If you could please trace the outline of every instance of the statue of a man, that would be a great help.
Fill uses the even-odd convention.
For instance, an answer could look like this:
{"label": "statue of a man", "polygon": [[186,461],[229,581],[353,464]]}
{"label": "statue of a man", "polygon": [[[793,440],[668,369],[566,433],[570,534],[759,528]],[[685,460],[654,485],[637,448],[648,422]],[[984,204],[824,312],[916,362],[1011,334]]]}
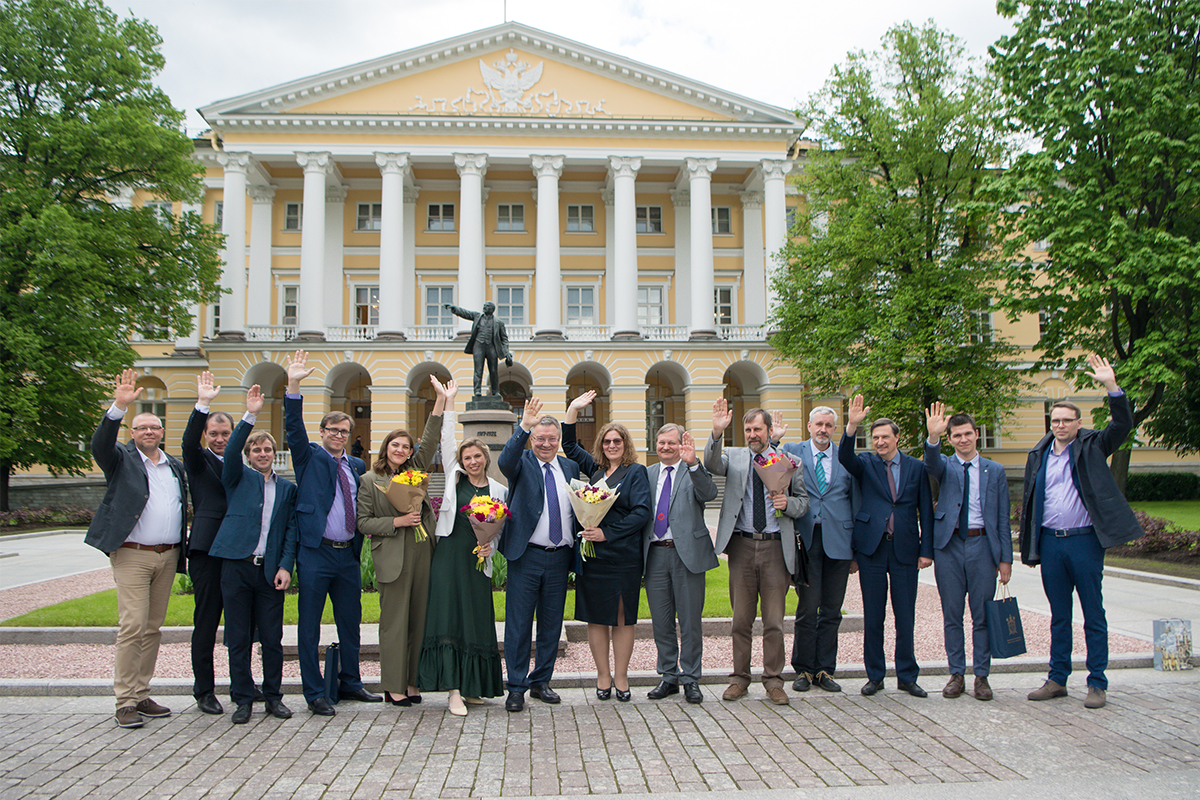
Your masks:
{"label": "statue of a man", "polygon": [[449,304],[444,304],[444,308],[459,317],[473,321],[469,339],[465,348],[465,352],[474,356],[474,397],[482,396],[482,378],[485,361],[488,367],[490,391],[491,395],[499,397],[498,359],[504,358],[506,366],[512,367],[513,360],[504,323],[494,316],[495,304],[490,301],[484,303],[482,312],[471,311]]}

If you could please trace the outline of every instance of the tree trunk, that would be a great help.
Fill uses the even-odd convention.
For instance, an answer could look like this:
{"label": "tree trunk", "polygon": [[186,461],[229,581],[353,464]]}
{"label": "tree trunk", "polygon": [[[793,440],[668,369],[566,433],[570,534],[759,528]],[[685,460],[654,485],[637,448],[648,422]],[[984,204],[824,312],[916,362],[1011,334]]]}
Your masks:
{"label": "tree trunk", "polygon": [[12,469],[11,461],[7,460],[0,460],[0,512],[6,512],[10,511],[9,498],[9,486]]}
{"label": "tree trunk", "polygon": [[1124,448],[1119,450],[1112,456],[1110,464],[1110,470],[1122,495],[1126,495],[1126,488],[1132,449]]}

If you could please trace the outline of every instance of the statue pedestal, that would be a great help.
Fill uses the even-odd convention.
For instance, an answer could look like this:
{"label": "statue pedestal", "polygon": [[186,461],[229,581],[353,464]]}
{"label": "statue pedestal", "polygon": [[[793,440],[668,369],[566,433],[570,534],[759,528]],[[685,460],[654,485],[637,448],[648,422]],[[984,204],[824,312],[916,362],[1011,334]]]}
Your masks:
{"label": "statue pedestal", "polygon": [[487,444],[491,453],[491,467],[488,475],[506,486],[508,482],[499,471],[497,458],[512,435],[518,417],[501,397],[491,396],[476,396],[465,405],[467,410],[456,417],[463,427],[461,442],[471,438],[478,438]]}

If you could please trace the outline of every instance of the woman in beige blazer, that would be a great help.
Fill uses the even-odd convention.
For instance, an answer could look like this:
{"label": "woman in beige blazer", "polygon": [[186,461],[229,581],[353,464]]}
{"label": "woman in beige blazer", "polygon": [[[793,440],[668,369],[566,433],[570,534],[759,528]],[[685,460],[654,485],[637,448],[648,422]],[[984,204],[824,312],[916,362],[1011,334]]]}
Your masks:
{"label": "woman in beige blazer", "polygon": [[[430,567],[435,541],[436,518],[427,496],[420,511],[401,515],[384,494],[395,473],[411,469],[425,472],[440,442],[445,398],[445,389],[431,376],[438,398],[428,419],[419,447],[414,450],[414,438],[404,429],[393,430],[385,437],[371,470],[361,477],[357,503],[358,527],[370,539],[380,603],[379,631],[381,682],[386,700],[394,705],[407,706],[422,701],[416,681],[428,601]],[[416,542],[416,527],[423,524],[428,537]]]}

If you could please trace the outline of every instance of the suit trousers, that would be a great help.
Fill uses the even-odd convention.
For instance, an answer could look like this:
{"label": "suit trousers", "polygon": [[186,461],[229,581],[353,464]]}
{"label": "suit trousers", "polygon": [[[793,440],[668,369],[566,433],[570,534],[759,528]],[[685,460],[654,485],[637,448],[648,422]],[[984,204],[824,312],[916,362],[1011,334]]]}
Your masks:
{"label": "suit trousers", "polygon": [[809,586],[797,588],[798,597],[794,626],[794,635],[791,664],[796,673],[812,675],[822,671],[833,677],[836,670],[839,628],[843,617],[842,608],[850,572],[851,559],[832,559],[824,551],[821,526],[817,524],[814,528],[809,549]]}
{"label": "suit trousers", "polygon": [[232,701],[238,705],[251,704],[256,694],[251,668],[252,643],[256,627],[261,644],[263,671],[262,692],[269,701],[282,699],[281,689],[283,662],[282,635],[285,592],[273,588],[274,575],[270,576],[272,584],[268,584],[263,567],[244,560],[222,559],[221,582],[225,618],[224,641],[228,651]]}
{"label": "suit trousers", "polygon": [[214,654],[217,630],[220,625],[223,609],[222,566],[225,559],[211,557],[205,551],[194,550],[188,553],[188,573],[193,585],[193,595],[195,604],[191,642],[191,658],[194,681],[193,696],[197,698],[214,691]]}
{"label": "suit trousers", "polygon": [[994,597],[996,589],[997,568],[987,536],[963,537],[956,534],[952,536],[944,548],[935,552],[934,569],[943,614],[945,646],[950,674],[965,675],[965,657],[964,608],[968,597],[972,623],[973,672],[976,677],[989,676],[991,659],[984,603]]}
{"label": "suit trousers", "polygon": [[869,556],[858,553],[860,583],[864,609],[864,661],[869,681],[883,682],[886,672],[886,662],[884,652],[884,629],[890,581],[891,602],[896,631],[895,658],[896,675],[900,682],[913,683],[920,676],[914,650],[915,608],[918,579],[918,568],[916,564],[904,564],[898,561],[892,541],[881,539],[875,552]]}
{"label": "suit trousers", "polygon": [[747,687],[751,679],[751,645],[753,625],[761,597],[763,633],[763,686],[768,689],[783,686],[782,672],[786,662],[783,631],[787,590],[791,580],[778,539],[755,540],[740,536],[734,533],[727,546],[732,614],[733,669],[731,683]]}
{"label": "suit trousers", "polygon": [[1050,535],[1041,535],[1039,541],[1042,562],[1040,567],[1043,587],[1051,609],[1051,639],[1049,679],[1065,686],[1072,669],[1071,657],[1073,646],[1073,592],[1078,594],[1083,615],[1087,653],[1088,685],[1107,691],[1108,634],[1102,595],[1104,551],[1095,533],[1060,538]]}
{"label": "suit trousers", "polygon": [[493,350],[485,354],[483,345],[477,342],[473,353],[474,365],[474,393],[477,397],[482,394],[482,371],[485,364],[487,364],[489,385],[493,396],[499,397],[499,388],[498,356]]}
{"label": "suit trousers", "polygon": [[409,540],[402,543],[407,547],[403,568],[395,581],[378,583],[380,609],[379,630],[381,688],[394,695],[405,696],[409,685],[419,688],[417,675],[420,654],[424,637],[425,621],[429,598],[430,571],[433,549],[430,542],[416,543],[410,535]]}
{"label": "suit trousers", "polygon": [[[574,563],[574,550],[568,546],[549,551],[528,547],[519,559],[508,561],[504,645],[508,691],[524,693],[531,685],[544,685],[552,679],[563,621],[568,574]],[[537,643],[533,673],[528,672],[535,614],[537,619]]]}
{"label": "suit trousers", "polygon": [[161,640],[161,627],[165,619],[171,590],[178,565],[179,551],[177,547],[161,553],[121,547],[113,551],[109,557],[117,592],[119,625],[115,649],[114,676],[114,691],[117,708],[133,706],[149,697],[149,685],[153,676]]}
{"label": "suit trousers", "polygon": [[351,547],[335,548],[325,545],[310,547],[301,545],[297,568],[299,584],[297,637],[298,652],[304,696],[309,703],[325,695],[325,686],[322,678],[319,654],[321,620],[327,596],[331,600],[339,643],[339,691],[353,692],[363,688],[359,667],[361,609],[361,579],[360,564]]}
{"label": "suit trousers", "polygon": [[[657,671],[665,682],[673,684],[699,682],[702,672],[703,632],[703,610],[706,582],[705,573],[693,573],[687,569],[674,547],[660,547],[651,545],[647,556],[644,582],[657,654]],[[678,637],[675,629],[678,617]]]}

